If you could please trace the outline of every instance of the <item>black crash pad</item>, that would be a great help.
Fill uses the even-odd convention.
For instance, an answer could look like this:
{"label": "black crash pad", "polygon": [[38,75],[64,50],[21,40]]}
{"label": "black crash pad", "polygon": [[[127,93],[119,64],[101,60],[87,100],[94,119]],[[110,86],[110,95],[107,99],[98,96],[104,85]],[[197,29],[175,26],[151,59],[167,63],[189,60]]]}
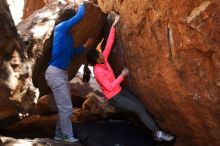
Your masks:
{"label": "black crash pad", "polygon": [[145,133],[139,129],[134,126],[133,124],[123,121],[112,121],[114,122],[109,122],[89,123],[82,123],[84,124],[76,123],[74,125],[74,132],[77,138],[78,137],[81,141],[81,142],[87,146],[154,146],[152,139]]}

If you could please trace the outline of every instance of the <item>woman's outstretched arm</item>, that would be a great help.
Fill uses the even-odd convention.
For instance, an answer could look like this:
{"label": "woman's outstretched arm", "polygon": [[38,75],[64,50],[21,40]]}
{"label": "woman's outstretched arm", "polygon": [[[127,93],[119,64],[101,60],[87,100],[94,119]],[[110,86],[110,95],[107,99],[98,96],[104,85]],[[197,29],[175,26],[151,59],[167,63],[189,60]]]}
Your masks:
{"label": "woman's outstretched arm", "polygon": [[115,13],[115,18],[114,23],[113,23],[108,37],[107,42],[107,43],[103,52],[103,54],[106,60],[107,58],[108,60],[109,55],[113,45],[115,37],[115,31],[116,31],[115,27],[119,21],[120,17],[119,15]]}

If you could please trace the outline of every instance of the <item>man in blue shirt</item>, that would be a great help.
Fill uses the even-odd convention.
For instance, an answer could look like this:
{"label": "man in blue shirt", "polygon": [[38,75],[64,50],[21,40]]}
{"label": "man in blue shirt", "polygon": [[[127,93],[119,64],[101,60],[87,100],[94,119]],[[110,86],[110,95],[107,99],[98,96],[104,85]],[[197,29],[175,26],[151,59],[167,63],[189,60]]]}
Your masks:
{"label": "man in blue shirt", "polygon": [[72,27],[78,23],[84,18],[85,12],[85,8],[84,4],[82,0],[80,0],[79,7],[77,13],[70,19],[60,23],[56,27],[55,25],[54,33],[52,53],[52,57],[49,63],[49,65],[46,71],[45,76],[48,85],[51,89],[53,93],[56,103],[58,110],[58,119],[56,125],[55,135],[54,140],[63,140],[69,142],[74,142],[79,140],[74,137],[72,127],[71,117],[72,115],[72,105],[70,92],[70,88],[68,78],[67,70],[74,57],[82,52],[86,49],[90,47],[92,43],[92,39],[88,39],[86,43],[82,45],[78,48],[74,48],[74,40],[73,36],[71,32]]}

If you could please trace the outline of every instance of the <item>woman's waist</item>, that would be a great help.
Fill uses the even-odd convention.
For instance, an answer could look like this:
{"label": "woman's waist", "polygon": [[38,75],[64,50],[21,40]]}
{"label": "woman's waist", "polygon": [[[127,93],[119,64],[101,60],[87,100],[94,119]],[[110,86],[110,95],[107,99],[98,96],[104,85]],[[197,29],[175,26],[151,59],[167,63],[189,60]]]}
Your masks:
{"label": "woman's waist", "polygon": [[106,99],[110,100],[110,99],[116,95],[122,90],[121,86],[118,86],[114,88],[114,90],[109,91],[103,88],[102,90],[104,95],[105,95]]}

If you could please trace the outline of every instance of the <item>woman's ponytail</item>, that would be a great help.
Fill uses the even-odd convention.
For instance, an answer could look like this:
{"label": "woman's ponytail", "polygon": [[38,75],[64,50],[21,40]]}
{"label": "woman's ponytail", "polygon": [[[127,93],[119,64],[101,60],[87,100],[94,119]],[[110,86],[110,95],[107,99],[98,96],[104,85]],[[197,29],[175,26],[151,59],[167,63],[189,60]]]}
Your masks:
{"label": "woman's ponytail", "polygon": [[83,77],[83,82],[88,82],[90,80],[91,76],[91,72],[88,66],[88,64],[87,62],[84,66],[84,67],[83,71],[84,69]]}
{"label": "woman's ponytail", "polygon": [[99,55],[99,51],[95,49],[91,49],[87,54],[87,62],[84,67],[83,80],[83,82],[88,82],[90,80],[91,76],[91,72],[88,66],[88,64],[89,64],[94,67],[97,63],[96,60],[98,59]]}

